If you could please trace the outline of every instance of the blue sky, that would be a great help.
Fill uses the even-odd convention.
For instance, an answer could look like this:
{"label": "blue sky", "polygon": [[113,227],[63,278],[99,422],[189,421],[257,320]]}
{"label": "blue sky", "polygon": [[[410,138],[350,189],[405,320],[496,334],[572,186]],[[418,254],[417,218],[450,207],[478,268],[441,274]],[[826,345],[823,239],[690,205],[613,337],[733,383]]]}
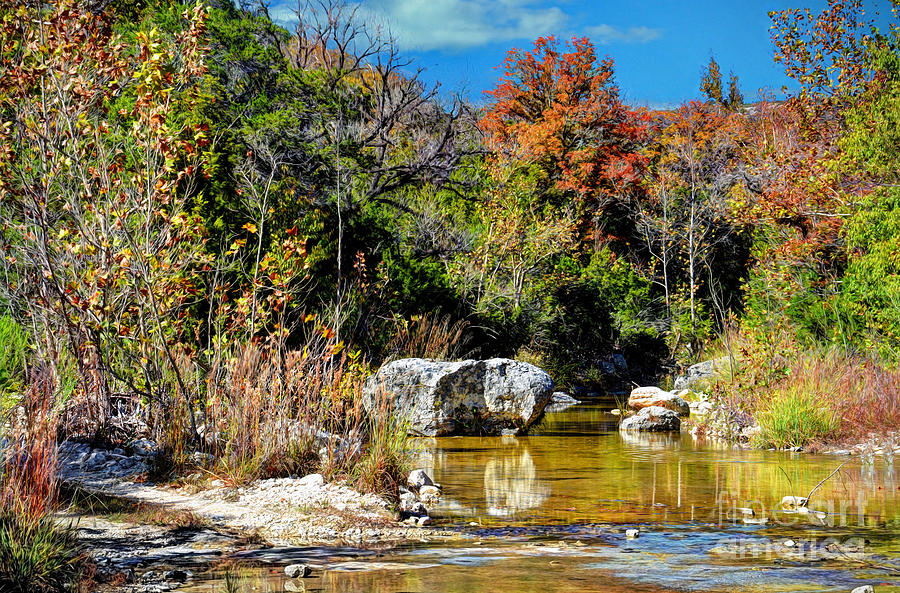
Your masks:
{"label": "blue sky", "polygon": [[[600,55],[608,55],[615,59],[617,80],[624,100],[632,105],[667,107],[698,97],[699,80],[711,55],[719,62],[725,81],[732,70],[738,75],[745,100],[754,100],[762,88],[778,93],[788,81],[772,58],[768,11],[806,5],[819,11],[825,4],[824,0],[700,0],[696,1],[654,0],[629,1],[613,0],[495,0],[365,0],[359,4],[359,13],[389,26],[404,54],[426,69],[424,76],[428,82],[440,81],[444,93],[461,92],[474,101],[482,101],[482,90],[494,87],[501,72],[497,68],[511,47],[530,49],[536,37],[552,34],[562,39],[585,35],[593,41]],[[278,0],[273,8],[273,17],[289,18],[288,0]]]}

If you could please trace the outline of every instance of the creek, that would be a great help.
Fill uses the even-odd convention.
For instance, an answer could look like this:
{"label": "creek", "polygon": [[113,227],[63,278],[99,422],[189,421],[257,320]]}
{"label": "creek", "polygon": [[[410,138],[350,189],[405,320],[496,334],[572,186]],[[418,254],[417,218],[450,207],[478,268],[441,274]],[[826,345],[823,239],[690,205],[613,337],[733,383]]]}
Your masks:
{"label": "creek", "polygon": [[[460,531],[458,542],[410,543],[384,551],[347,548],[289,548],[254,550],[236,556],[229,567],[201,572],[185,591],[213,591],[438,592],[715,591],[847,591],[868,583],[881,592],[900,592],[900,486],[896,469],[880,458],[868,466],[855,456],[813,493],[807,513],[781,509],[784,495],[805,496],[847,458],[803,453],[741,449],[715,443],[695,442],[688,434],[619,433],[611,401],[593,400],[547,416],[529,437],[454,437],[416,440],[419,463],[444,488],[441,503],[430,510],[438,525]],[[314,566],[313,578],[293,580],[285,578],[282,566],[300,561]],[[630,528],[641,532],[637,538],[625,537]]]}

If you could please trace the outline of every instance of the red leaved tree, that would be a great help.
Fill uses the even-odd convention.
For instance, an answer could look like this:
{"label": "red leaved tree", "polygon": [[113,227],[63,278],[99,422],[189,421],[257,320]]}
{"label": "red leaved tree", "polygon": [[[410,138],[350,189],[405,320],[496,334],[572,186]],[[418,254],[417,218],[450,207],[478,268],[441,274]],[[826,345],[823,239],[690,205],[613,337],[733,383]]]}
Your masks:
{"label": "red leaved tree", "polygon": [[598,59],[593,45],[587,38],[573,38],[562,51],[559,42],[551,36],[536,39],[533,51],[511,50],[503,65],[504,73],[495,89],[486,92],[494,101],[479,123],[495,156],[495,164],[505,168],[518,162],[528,165],[537,164],[546,174],[548,194],[553,190],[576,201],[583,221],[593,219],[593,239],[597,239],[609,207],[628,193],[643,173],[645,161],[638,151],[638,144],[644,136],[647,119],[645,115],[631,111],[621,102],[613,76],[613,62],[611,58]]}

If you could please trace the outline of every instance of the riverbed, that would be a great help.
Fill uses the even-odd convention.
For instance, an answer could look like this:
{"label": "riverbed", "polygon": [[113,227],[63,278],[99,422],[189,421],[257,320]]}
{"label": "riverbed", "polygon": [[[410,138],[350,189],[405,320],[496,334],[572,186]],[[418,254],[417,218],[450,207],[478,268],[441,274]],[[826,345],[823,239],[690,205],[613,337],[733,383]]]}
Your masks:
{"label": "riverbed", "polygon": [[[877,591],[900,591],[900,488],[896,469],[881,458],[868,464],[859,458],[734,448],[714,442],[696,442],[688,435],[619,433],[611,402],[599,399],[550,415],[527,437],[455,437],[415,440],[419,463],[443,488],[443,498],[430,512],[441,528],[459,531],[460,538],[448,543],[412,543],[386,550],[364,550],[351,547],[262,549],[238,553],[214,568],[200,567],[182,591],[462,592],[689,591],[848,591],[860,585],[873,584]],[[805,496],[846,460],[841,470],[814,490],[807,513],[781,507],[783,496]],[[310,579],[287,579],[282,567],[298,561],[313,567]]]}

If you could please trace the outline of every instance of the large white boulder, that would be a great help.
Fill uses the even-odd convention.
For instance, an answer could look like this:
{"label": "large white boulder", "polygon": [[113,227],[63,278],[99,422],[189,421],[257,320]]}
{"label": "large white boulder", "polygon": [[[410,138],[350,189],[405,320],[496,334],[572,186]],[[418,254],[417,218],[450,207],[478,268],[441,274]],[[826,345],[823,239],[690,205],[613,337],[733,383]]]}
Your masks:
{"label": "large white boulder", "polygon": [[509,359],[470,360],[451,362],[412,358],[396,360],[385,365],[367,381],[363,391],[365,405],[370,411],[379,405],[389,405],[393,413],[409,422],[410,433],[426,436],[439,436],[453,434],[521,434],[541,416],[553,393],[554,383],[547,373],[534,365]]}

